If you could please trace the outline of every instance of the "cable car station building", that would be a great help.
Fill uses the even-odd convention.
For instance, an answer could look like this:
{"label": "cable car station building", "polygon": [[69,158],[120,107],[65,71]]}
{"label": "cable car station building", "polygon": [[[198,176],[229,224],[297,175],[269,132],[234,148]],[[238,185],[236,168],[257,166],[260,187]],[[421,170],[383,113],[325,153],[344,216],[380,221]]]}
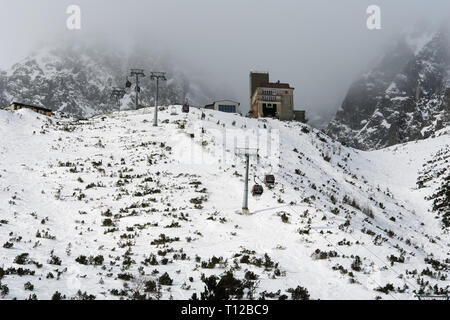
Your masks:
{"label": "cable car station building", "polygon": [[42,107],[25,104],[24,103],[12,102],[11,105],[3,109],[6,110],[19,110],[24,108],[32,110],[35,112],[48,116],[51,116],[52,114],[52,110]]}
{"label": "cable car station building", "polygon": [[267,117],[276,118],[283,121],[297,120],[298,121],[305,122],[305,111],[294,111],[294,89],[287,83],[282,83],[278,81],[274,83],[269,81],[269,73],[255,72],[250,72],[250,94],[251,106],[250,113],[254,118]]}
{"label": "cable car station building", "polygon": [[240,103],[235,101],[229,100],[220,100],[208,105],[205,105],[205,109],[217,110],[218,111],[229,113],[239,113],[239,109]]}

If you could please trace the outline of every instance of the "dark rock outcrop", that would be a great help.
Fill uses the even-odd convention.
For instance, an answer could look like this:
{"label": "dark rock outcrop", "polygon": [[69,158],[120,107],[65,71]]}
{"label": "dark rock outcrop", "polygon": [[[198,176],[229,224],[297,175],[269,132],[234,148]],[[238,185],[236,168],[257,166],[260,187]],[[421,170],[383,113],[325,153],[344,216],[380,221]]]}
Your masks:
{"label": "dark rock outcrop", "polygon": [[402,40],[386,54],[376,67],[352,85],[341,107],[327,129],[327,133],[332,137],[350,146],[365,150],[377,149],[401,143],[428,137],[436,131],[450,123],[450,33],[448,28],[443,27],[421,48],[417,48],[410,42]]}

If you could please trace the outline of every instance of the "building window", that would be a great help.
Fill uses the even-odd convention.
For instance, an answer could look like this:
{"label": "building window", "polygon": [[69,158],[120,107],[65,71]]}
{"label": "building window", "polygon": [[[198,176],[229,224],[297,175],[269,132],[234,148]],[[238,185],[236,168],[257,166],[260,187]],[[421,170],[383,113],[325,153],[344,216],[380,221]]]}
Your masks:
{"label": "building window", "polygon": [[274,95],[276,94],[274,90],[262,90],[262,94],[265,95]]}
{"label": "building window", "polygon": [[219,105],[218,108],[219,111],[224,112],[231,113],[235,113],[236,111],[236,107],[233,105]]}

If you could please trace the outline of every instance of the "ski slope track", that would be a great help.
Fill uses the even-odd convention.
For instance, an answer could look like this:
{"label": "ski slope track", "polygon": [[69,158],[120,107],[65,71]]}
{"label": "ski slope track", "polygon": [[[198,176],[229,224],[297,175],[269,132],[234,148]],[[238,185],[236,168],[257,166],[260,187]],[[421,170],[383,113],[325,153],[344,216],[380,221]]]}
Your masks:
{"label": "ski slope track", "polygon": [[[254,291],[246,290],[243,297],[291,298],[288,289],[300,286],[307,289],[312,299],[415,299],[416,294],[447,294],[449,289],[450,237],[430,198],[444,181],[449,159],[441,154],[449,151],[450,129],[442,129],[429,138],[376,151],[364,152],[342,146],[321,132],[304,124],[266,119],[253,119],[207,110],[192,109],[189,114],[181,114],[181,106],[175,106],[177,115],[171,106],[159,108],[159,127],[152,127],[153,108],[113,113],[81,120],[59,115],[48,118],[26,110],[14,112],[0,111],[0,299],[51,299],[58,292],[62,298],[131,299],[138,293],[149,299],[188,299],[205,291],[201,276],[220,275],[231,269],[237,279],[253,281]],[[258,199],[249,196],[250,215],[241,214],[245,171],[244,158],[235,156],[235,148],[246,144],[238,139],[241,134],[248,137],[247,145],[259,147],[270,140],[272,153],[251,158],[250,186],[270,172],[276,176],[276,184]],[[440,161],[431,162],[437,154]],[[147,284],[156,283],[156,289]]]}

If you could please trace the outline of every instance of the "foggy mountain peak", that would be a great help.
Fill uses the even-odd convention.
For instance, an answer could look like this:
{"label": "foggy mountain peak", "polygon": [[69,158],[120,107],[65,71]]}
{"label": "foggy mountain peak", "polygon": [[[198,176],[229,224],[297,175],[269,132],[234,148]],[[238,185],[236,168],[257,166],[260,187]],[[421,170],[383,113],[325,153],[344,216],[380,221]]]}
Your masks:
{"label": "foggy mountain peak", "polygon": [[[94,45],[82,42],[42,46],[20,62],[15,64],[8,70],[0,75],[0,104],[6,106],[15,101],[44,106],[55,111],[59,111],[78,116],[89,116],[116,110],[121,103],[110,99],[112,87],[124,87],[131,68],[140,68],[145,70],[146,76],[140,80],[140,104],[146,106],[153,106],[154,102],[155,83],[150,78],[150,71],[167,71],[167,83],[161,84],[160,91],[161,104],[182,103],[187,98],[194,104],[204,104],[210,101],[211,97],[204,85],[198,85],[188,79],[181,69],[164,56],[145,48],[137,46],[131,50],[127,51],[103,44]],[[130,78],[133,83],[133,87],[128,89],[126,95],[134,97],[134,79]]]}
{"label": "foggy mountain peak", "polygon": [[443,26],[431,36],[425,33],[419,36],[411,37],[406,36],[398,41],[383,57],[374,68],[365,74],[351,86],[344,101],[335,118],[329,125],[327,131],[329,135],[351,146],[362,149],[378,149],[396,144],[425,138],[431,136],[435,132],[450,123],[450,82],[450,52],[449,48],[450,40],[448,28]]}

